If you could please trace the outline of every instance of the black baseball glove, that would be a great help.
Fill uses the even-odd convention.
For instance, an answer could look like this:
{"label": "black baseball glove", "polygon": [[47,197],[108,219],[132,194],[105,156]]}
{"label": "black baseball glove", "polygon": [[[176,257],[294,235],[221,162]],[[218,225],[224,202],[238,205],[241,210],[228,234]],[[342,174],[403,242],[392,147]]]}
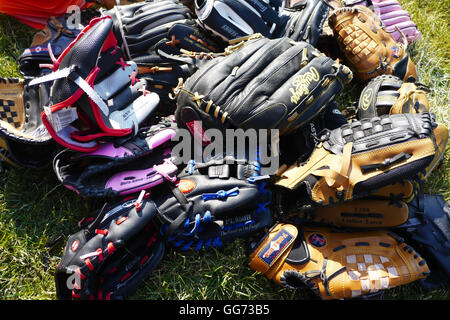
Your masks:
{"label": "black baseball glove", "polygon": [[260,176],[259,162],[240,161],[234,158],[225,158],[221,160],[212,160],[205,163],[198,163],[192,162],[178,174],[179,180],[174,184],[167,183],[163,185],[158,193],[152,191],[152,198],[155,202],[157,207],[157,217],[162,223],[161,232],[173,248],[184,252],[190,250],[196,251],[212,247],[217,248],[238,238],[247,238],[269,226],[272,220],[270,205],[271,201],[271,191],[269,185],[269,176]]}
{"label": "black baseball glove", "polygon": [[82,226],[81,230],[68,237],[62,258],[55,272],[56,293],[58,298],[62,300],[75,299],[93,299],[97,300],[110,299],[123,299],[129,296],[163,259],[165,252],[165,244],[159,235],[158,230],[153,221],[157,208],[144,192],[130,199],[107,204],[101,209],[93,213],[91,221]]}
{"label": "black baseball glove", "polygon": [[256,129],[279,129],[281,135],[293,132],[298,128],[306,125],[328,106],[352,78],[352,73],[349,68],[330,59],[306,42],[294,42],[288,38],[270,39],[256,35],[227,48],[228,54],[219,56],[205,63],[177,89],[177,109],[175,115],[179,126],[188,129],[193,121],[201,121],[203,129],[215,128],[221,130],[229,128]]}

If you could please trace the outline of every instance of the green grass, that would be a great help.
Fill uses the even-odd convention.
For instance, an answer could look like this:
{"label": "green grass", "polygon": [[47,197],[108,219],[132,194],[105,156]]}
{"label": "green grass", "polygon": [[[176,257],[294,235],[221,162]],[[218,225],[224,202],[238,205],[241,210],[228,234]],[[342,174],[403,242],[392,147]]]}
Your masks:
{"label": "green grass", "polygon": [[[51,300],[56,299],[53,275],[57,264],[61,258],[66,239],[49,248],[46,243],[62,234],[67,235],[78,231],[77,222],[99,204],[92,201],[87,201],[61,186],[51,170],[38,172],[27,169],[11,169],[0,173],[0,300],[20,299],[39,300]],[[131,299],[213,299],[252,300],[256,299],[283,300],[311,299],[316,298],[308,291],[293,291],[281,288],[249,268],[244,240],[239,240],[220,250],[213,250],[197,255],[182,255],[170,251],[161,264],[138,289]],[[432,109],[439,121],[450,127],[450,118],[448,114],[450,103],[449,79],[450,73],[450,27],[449,22],[450,2],[435,0],[402,0],[401,3],[418,25],[423,34],[423,41],[412,45],[409,49],[418,70],[421,82],[431,86],[433,90],[429,97]],[[7,77],[19,76],[16,60],[24,49],[28,47],[35,31],[7,16],[0,15],[0,76]],[[448,300],[450,296],[448,291],[441,289],[431,291],[423,289],[417,282],[385,291],[385,299],[414,300]],[[426,192],[442,193],[446,200],[450,200],[450,172],[449,151],[447,146],[445,159],[440,169],[431,175],[425,186]]]}

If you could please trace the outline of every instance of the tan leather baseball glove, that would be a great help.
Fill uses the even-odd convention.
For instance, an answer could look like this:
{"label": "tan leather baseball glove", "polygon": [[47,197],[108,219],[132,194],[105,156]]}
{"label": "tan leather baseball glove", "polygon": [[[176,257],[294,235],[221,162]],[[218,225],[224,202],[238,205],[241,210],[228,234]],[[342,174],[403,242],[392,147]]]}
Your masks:
{"label": "tan leather baseball glove", "polygon": [[274,226],[255,247],[250,255],[250,268],[260,272],[280,285],[295,289],[308,288],[312,290],[324,300],[359,297],[370,292],[379,291],[406,284],[426,277],[430,272],[426,261],[410,246],[404,243],[403,239],[392,233],[385,231],[351,232],[335,232],[328,228],[303,226],[300,228],[293,225],[280,223]]}
{"label": "tan leather baseball glove", "polygon": [[407,51],[407,43],[406,38],[403,43],[396,42],[386,30],[381,20],[375,13],[365,6],[356,6],[354,7],[346,7],[335,9],[330,16],[329,20],[329,24],[345,57],[346,62],[354,72],[356,77],[363,81],[368,80],[382,74],[391,74],[397,76],[405,81],[410,78],[418,79],[416,69]]}

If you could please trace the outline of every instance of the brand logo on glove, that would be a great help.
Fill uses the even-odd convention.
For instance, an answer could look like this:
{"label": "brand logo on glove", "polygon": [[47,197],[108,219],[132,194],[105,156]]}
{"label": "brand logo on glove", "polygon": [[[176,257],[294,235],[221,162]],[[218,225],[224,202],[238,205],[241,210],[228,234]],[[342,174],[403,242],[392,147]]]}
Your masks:
{"label": "brand logo on glove", "polygon": [[310,93],[309,88],[312,82],[317,82],[320,80],[320,76],[317,70],[313,67],[311,67],[310,70],[303,74],[299,75],[291,82],[295,89],[291,88],[289,89],[292,94],[291,98],[291,102],[297,104],[300,99],[305,95],[307,95]]}
{"label": "brand logo on glove", "polygon": [[194,189],[196,185],[194,181],[186,179],[183,179],[178,182],[177,186],[180,190],[183,193],[187,193],[193,190]]}
{"label": "brand logo on glove", "polygon": [[79,242],[80,241],[76,240],[72,243],[71,248],[71,249],[74,253],[78,248],[79,244]]}
{"label": "brand logo on glove", "polygon": [[364,94],[361,100],[362,108],[363,110],[367,110],[370,104],[373,94],[373,89],[369,88]]}
{"label": "brand logo on glove", "polygon": [[310,235],[308,239],[309,242],[314,246],[318,247],[322,247],[326,245],[326,240],[324,236],[320,234],[316,233]]}
{"label": "brand logo on glove", "polygon": [[47,48],[38,46],[38,47],[28,49],[30,50],[28,51],[33,52],[40,53],[42,51],[43,51],[47,52],[48,50]]}
{"label": "brand logo on glove", "polygon": [[400,56],[400,48],[396,46],[392,47],[392,54],[395,58],[399,58]]}
{"label": "brand logo on glove", "polygon": [[293,236],[284,230],[281,230],[273,239],[264,249],[259,255],[259,256],[266,264],[270,266],[274,262],[276,258],[291,241],[293,238]]}

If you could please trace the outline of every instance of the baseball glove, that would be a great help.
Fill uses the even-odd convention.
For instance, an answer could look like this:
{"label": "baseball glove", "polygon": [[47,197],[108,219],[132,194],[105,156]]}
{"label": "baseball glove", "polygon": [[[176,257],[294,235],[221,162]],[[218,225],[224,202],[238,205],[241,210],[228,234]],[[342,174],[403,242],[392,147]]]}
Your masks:
{"label": "baseball glove", "polygon": [[301,164],[294,165],[283,172],[279,172],[279,178],[275,185],[293,193],[304,203],[305,208],[312,206],[327,206],[368,196],[380,188],[405,179],[414,178],[430,164],[435,156],[437,149],[433,140],[433,130],[436,125],[428,112],[420,114],[406,114],[386,115],[369,119],[364,119],[345,125],[340,128],[324,133],[321,143],[317,146],[308,160]]}
{"label": "baseball glove", "polygon": [[0,158],[10,165],[17,167],[42,168],[50,164],[53,157],[57,151],[57,145],[47,131],[42,122],[40,115],[44,106],[48,100],[49,87],[44,84],[37,86],[28,86],[29,80],[25,80],[17,78],[0,78]]}
{"label": "baseball glove", "polygon": [[211,60],[206,63],[185,82],[177,91],[177,109],[175,115],[179,127],[190,129],[189,123],[195,120],[201,121],[203,129],[213,128],[224,130],[228,128],[257,129],[280,129],[280,135],[286,134],[306,125],[326,108],[342,90],[345,84],[351,81],[352,75],[350,69],[330,59],[306,42],[293,42],[288,38],[270,39],[256,35],[227,48],[231,53]]}
{"label": "baseball glove", "polygon": [[156,204],[158,213],[157,215],[162,224],[161,232],[173,248],[182,252],[190,250],[200,250],[212,247],[217,248],[238,238],[250,237],[270,224],[272,219],[270,207],[271,199],[271,191],[268,184],[269,176],[260,176],[259,162],[240,161],[228,157],[221,160],[214,160],[204,163],[196,163],[192,162],[178,174],[179,180],[174,184],[168,183],[161,185],[162,189],[157,193],[152,191],[152,198]]}
{"label": "baseball glove", "polygon": [[306,224],[310,225],[351,228],[357,229],[378,228],[386,228],[400,226],[406,223],[410,217],[414,212],[407,204],[413,199],[417,191],[413,183],[409,180],[405,180],[390,186],[381,189],[370,197],[358,199],[330,206],[305,208],[301,200],[298,200],[295,194],[285,194],[281,196],[277,191],[274,191],[274,205],[277,209],[277,213],[280,221],[297,225],[301,225]]}
{"label": "baseball glove", "polygon": [[409,205],[411,208],[411,214],[407,228],[396,229],[396,231],[412,245],[420,251],[422,255],[426,258],[431,271],[431,275],[420,283],[427,287],[436,288],[442,286],[448,288],[450,285],[450,203],[445,201],[441,194],[425,194],[421,191],[418,196]]}
{"label": "baseball glove", "polygon": [[392,38],[391,34],[387,32],[378,16],[368,8],[363,6],[337,8],[333,11],[329,19],[329,24],[334,33],[339,46],[345,57],[346,62],[354,72],[356,77],[363,82],[382,74],[391,74],[405,81],[411,78],[418,80],[416,69],[407,51],[407,43],[406,39],[403,43],[397,42]]}
{"label": "baseball glove", "polygon": [[137,79],[137,65],[132,61],[125,62],[112,32],[113,21],[110,17],[94,18],[90,23],[59,57],[53,64],[53,72],[46,76],[32,80],[30,85],[54,81],[51,90],[51,103],[42,114],[42,119],[51,136],[60,144],[75,151],[89,152],[99,148],[98,140],[107,141],[119,137],[136,134],[140,126],[155,109],[159,102],[159,96],[146,90],[146,81],[142,79]]}
{"label": "baseball glove", "polygon": [[430,91],[430,88],[422,84],[415,82],[403,82],[400,78],[390,75],[381,75],[371,80],[364,88],[361,93],[358,104],[358,109],[356,115],[358,119],[369,118],[385,114],[410,113],[418,113],[430,111],[429,103],[427,95]]}
{"label": "baseball glove", "polygon": [[162,121],[152,126],[140,129],[137,135],[114,142],[103,143],[97,151],[82,153],[67,149],[59,153],[54,159],[53,168],[58,178],[64,186],[86,197],[99,197],[110,198],[137,192],[153,187],[161,183],[166,179],[173,181],[176,179],[177,166],[170,159],[171,155],[170,148],[172,144],[171,140],[176,134],[176,127],[169,121]]}
{"label": "baseball glove", "polygon": [[368,7],[378,15],[385,26],[387,31],[391,34],[395,41],[400,42],[405,35],[409,43],[420,40],[422,36],[416,24],[412,21],[408,12],[404,10],[400,3],[396,0],[343,0],[347,6],[363,5]]}
{"label": "baseball glove", "polygon": [[158,230],[152,221],[157,210],[152,201],[148,200],[148,195],[142,195],[126,200],[108,204],[93,214],[93,222],[83,226],[80,231],[68,237],[62,258],[55,272],[56,295],[60,300],[113,299],[124,299],[134,292],[138,286],[154,269],[163,259],[165,252],[165,244],[159,235]]}
{"label": "baseball glove", "polygon": [[[430,111],[429,101],[427,95],[430,90],[428,87],[419,83],[409,82],[402,82],[399,78],[389,75],[381,75],[371,80],[362,91],[360,97],[356,114],[357,119],[370,118],[386,114],[413,113],[421,113]],[[419,177],[424,181],[429,175],[443,160],[448,140],[448,129],[443,123],[437,123],[437,127],[433,129],[434,134],[433,137],[436,147],[436,154],[432,161],[423,173],[419,173]]]}
{"label": "baseball glove", "polygon": [[281,13],[284,7],[284,1],[276,0],[265,1],[259,0],[245,0],[241,1],[233,0],[195,0],[195,11],[198,23],[205,29],[227,42],[236,39],[257,33],[261,33],[264,37],[271,38],[275,37],[284,23],[281,18]]}
{"label": "baseball glove", "polygon": [[353,298],[361,296],[373,291],[384,290],[409,283],[427,277],[430,272],[426,261],[410,246],[406,244],[402,238],[390,232],[384,231],[350,232],[336,232],[329,228],[301,226],[302,228],[289,224],[280,223],[274,226],[254,248],[250,256],[250,267],[263,274],[268,278],[283,286],[294,289],[306,288],[311,290],[324,300]]}
{"label": "baseball glove", "polygon": [[328,0],[301,0],[296,2],[295,4],[289,8],[285,8],[282,12],[282,17],[287,16],[288,18],[286,23],[283,27],[281,32],[278,35],[278,37],[285,36],[290,38],[295,41],[304,41],[316,46],[316,45],[325,25],[331,9],[335,8],[328,3]]}
{"label": "baseball glove", "polygon": [[218,44],[200,31],[191,11],[187,7],[177,0],[154,0],[123,6],[117,6],[111,10],[103,12],[104,16],[111,16],[114,22],[113,31],[125,55],[126,59],[135,61],[138,64],[144,63],[157,64],[161,62],[161,57],[155,53],[156,48],[160,48],[172,52],[177,52],[181,49],[198,52],[214,52],[221,51],[223,43]]}

